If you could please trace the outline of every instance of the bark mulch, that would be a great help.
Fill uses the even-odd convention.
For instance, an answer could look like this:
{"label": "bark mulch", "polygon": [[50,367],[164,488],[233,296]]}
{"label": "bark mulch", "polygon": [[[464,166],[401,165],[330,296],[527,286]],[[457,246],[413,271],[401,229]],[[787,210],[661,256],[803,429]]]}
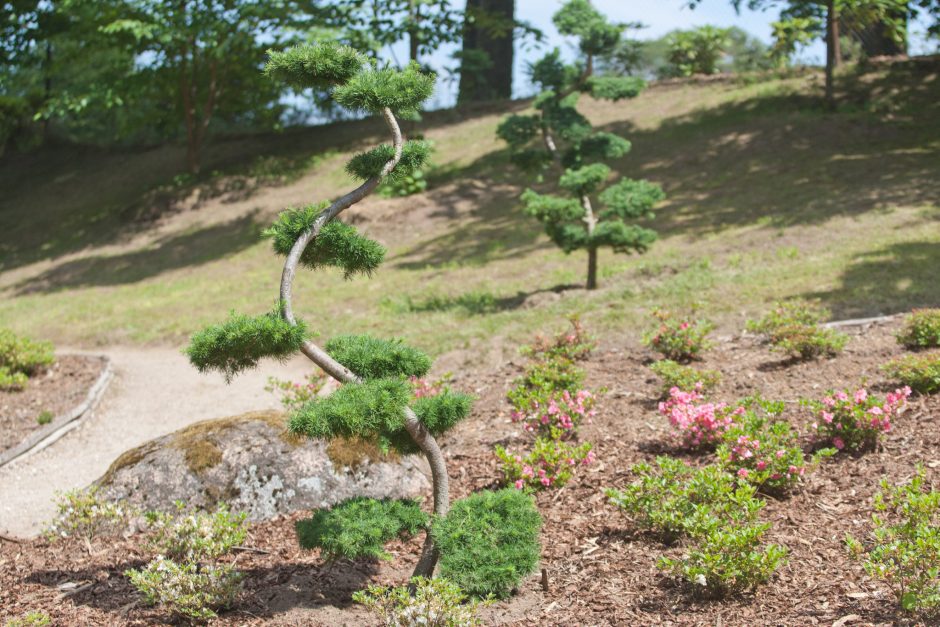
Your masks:
{"label": "bark mulch", "polygon": [[[773,524],[766,540],[787,546],[790,560],[769,583],[755,593],[718,601],[696,601],[682,584],[656,569],[660,555],[681,553],[681,548],[668,548],[633,530],[629,522],[607,503],[602,489],[630,482],[630,465],[669,452],[697,464],[709,463],[709,455],[681,455],[668,449],[666,420],[657,415],[658,383],[647,367],[654,355],[636,346],[601,345],[585,364],[590,389],[608,388],[593,422],[582,429],[582,439],[594,442],[598,460],[562,489],[538,494],[538,506],[544,518],[542,566],[548,575],[548,591],[543,590],[540,573],[526,580],[515,597],[484,610],[487,623],[522,625],[924,625],[898,611],[893,596],[881,582],[871,580],[843,549],[845,534],[864,535],[869,527],[871,500],[883,475],[892,481],[908,480],[918,463],[924,463],[933,486],[940,484],[940,397],[915,397],[879,450],[859,457],[838,456],[807,477],[804,489],[786,500],[769,499],[761,517]],[[139,535],[124,539],[49,543],[41,539],[17,543],[0,540],[0,619],[20,616],[29,610],[45,610],[57,625],[150,625],[171,620],[161,609],[142,607],[122,571],[143,564],[149,556]],[[248,545],[262,552],[242,552],[235,558],[248,575],[240,603],[213,623],[223,625],[372,625],[376,620],[351,603],[350,594],[370,583],[404,583],[420,549],[420,539],[391,544],[392,562],[324,565],[316,553],[298,550],[292,525],[301,514],[253,526]],[[855,387],[862,381],[879,394],[894,387],[880,374],[879,365],[902,352],[893,339],[897,322],[848,331],[853,336],[843,354],[834,359],[789,364],[748,337],[726,338],[708,352],[702,366],[721,370],[724,377],[717,396],[727,401],[753,393],[789,401],[788,418],[804,429],[811,419],[795,402],[800,397],[821,398],[828,388]],[[445,441],[454,498],[497,484],[498,466],[491,452],[494,444],[521,444],[525,438],[509,420],[504,395],[522,366],[522,359],[494,373],[463,375],[455,384],[480,396],[473,416]]]}
{"label": "bark mulch", "polygon": [[55,363],[45,371],[31,378],[22,391],[0,390],[0,452],[17,445],[35,430],[41,427],[37,419],[44,412],[49,412],[54,417],[66,413],[84,401],[89,391],[105,367],[105,363],[100,357],[75,355],[59,356]]}

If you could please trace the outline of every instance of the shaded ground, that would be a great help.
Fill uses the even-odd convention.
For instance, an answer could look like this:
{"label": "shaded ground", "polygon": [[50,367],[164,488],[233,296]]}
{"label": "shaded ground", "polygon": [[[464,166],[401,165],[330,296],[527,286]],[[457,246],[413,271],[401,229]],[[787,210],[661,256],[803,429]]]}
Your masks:
{"label": "shaded ground", "polygon": [[18,444],[34,431],[55,418],[71,410],[84,401],[90,389],[101,373],[104,365],[99,358],[74,355],[67,355],[59,357],[49,369],[32,377],[22,391],[0,390],[0,452]]}
{"label": "shaded ground", "polygon": [[[598,416],[583,431],[583,439],[594,441],[599,461],[561,490],[539,494],[538,505],[544,518],[542,567],[549,573],[550,589],[544,593],[537,575],[526,581],[517,596],[486,611],[488,623],[523,625],[818,625],[830,625],[843,618],[843,625],[908,624],[883,585],[868,578],[842,547],[844,534],[864,535],[869,521],[871,498],[882,475],[897,483],[910,477],[917,463],[926,463],[929,481],[940,486],[940,397],[915,398],[879,451],[857,458],[839,456],[808,477],[803,490],[785,501],[769,501],[761,517],[773,524],[767,538],[790,549],[789,563],[759,592],[719,602],[693,602],[682,587],[656,569],[658,555],[678,553],[634,532],[628,522],[604,500],[602,489],[630,481],[629,466],[667,450],[666,421],[655,413],[659,384],[646,366],[653,356],[633,345],[607,342],[586,362],[589,388],[610,390],[600,399]],[[254,525],[248,544],[266,553],[241,553],[236,561],[248,574],[245,592],[237,606],[216,623],[235,625],[368,625],[376,623],[350,602],[351,592],[369,582],[400,583],[406,579],[421,541],[391,544],[392,562],[324,565],[314,552],[299,551],[295,543],[292,518]],[[155,625],[166,618],[159,610],[139,607],[122,571],[147,559],[139,535],[126,540],[93,543],[91,556],[79,541],[51,545],[39,540],[18,544],[0,541],[0,617],[15,616],[33,608],[47,611],[56,624]],[[797,397],[820,398],[829,387],[854,386],[867,378],[869,387],[882,393],[891,386],[880,374],[879,365],[902,352],[893,339],[896,322],[853,331],[845,352],[835,359],[793,365],[785,363],[748,337],[724,337],[701,365],[721,370],[724,377],[717,396],[727,401],[754,392],[789,402],[788,418],[803,430],[811,418],[796,407]],[[498,474],[491,448],[497,443],[515,443],[522,437],[509,421],[504,395],[521,364],[509,364],[497,371],[460,374],[456,385],[480,395],[472,417],[444,443],[455,498],[492,485]],[[63,598],[56,587],[66,582],[91,584],[80,592]],[[693,463],[707,463],[707,456],[684,456]]]}

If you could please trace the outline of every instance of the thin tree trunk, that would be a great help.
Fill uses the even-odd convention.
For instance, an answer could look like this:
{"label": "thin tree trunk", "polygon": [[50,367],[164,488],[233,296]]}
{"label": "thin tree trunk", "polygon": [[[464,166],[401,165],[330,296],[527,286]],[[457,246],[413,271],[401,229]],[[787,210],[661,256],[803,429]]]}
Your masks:
{"label": "thin tree trunk", "polygon": [[597,288],[597,256],[598,252],[596,247],[592,246],[588,248],[588,265],[586,289],[593,290]]}
{"label": "thin tree trunk", "polygon": [[409,5],[409,44],[410,48],[409,57],[411,61],[417,62],[419,58],[419,48],[420,42],[418,30],[421,18],[420,11],[420,7],[417,0],[410,0]]}
{"label": "thin tree trunk", "polygon": [[841,53],[839,39],[839,29],[837,9],[835,0],[828,0],[827,7],[827,35],[826,39],[827,49],[825,75],[825,96],[827,105],[830,110],[835,110],[834,78],[835,70],[841,64]]}
{"label": "thin tree trunk", "polygon": [[591,244],[591,241],[597,222],[590,199],[586,194],[581,197],[581,204],[585,211],[584,220],[586,227],[588,243],[588,263],[586,289],[592,290],[597,288],[597,248]]}

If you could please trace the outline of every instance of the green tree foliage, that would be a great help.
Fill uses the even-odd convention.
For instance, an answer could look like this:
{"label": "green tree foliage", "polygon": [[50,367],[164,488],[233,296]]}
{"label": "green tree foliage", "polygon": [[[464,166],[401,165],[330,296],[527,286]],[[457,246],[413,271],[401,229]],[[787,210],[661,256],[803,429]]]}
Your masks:
{"label": "green tree foliage", "polygon": [[808,45],[817,37],[822,25],[816,17],[792,17],[787,19],[782,19],[771,24],[773,35],[773,45],[771,51],[771,57],[778,67],[785,66],[791,62],[797,51]]}
{"label": "green tree foliage", "polygon": [[675,76],[689,76],[697,74],[716,74],[719,69],[719,61],[731,43],[730,34],[730,29],[706,25],[687,31],[676,31],[669,36],[668,43],[669,47],[668,58],[668,74]]}
{"label": "green tree foliage", "polygon": [[457,502],[444,519],[437,521],[431,531],[441,552],[440,575],[457,585],[469,595],[480,598],[491,597],[506,598],[538,564],[540,549],[538,537],[541,524],[541,519],[532,497],[519,490],[508,488],[496,492],[486,491],[474,494]]}
{"label": "green tree foliage", "polygon": [[603,162],[621,158],[630,150],[630,141],[611,133],[597,132],[576,107],[579,94],[587,92],[594,96],[615,101],[636,96],[645,84],[640,78],[594,74],[594,59],[599,53],[617,46],[624,27],[610,23],[585,0],[568,0],[554,16],[556,26],[562,34],[576,38],[583,57],[578,65],[563,65],[557,48],[531,66],[532,80],[543,89],[534,101],[535,115],[513,115],[503,120],[496,133],[509,145],[513,162],[523,170],[541,174],[554,165],[560,172],[556,188],[565,195],[539,193],[530,189],[521,196],[528,214],[542,222],[549,237],[567,253],[585,249],[588,254],[587,288],[594,289],[597,284],[597,250],[607,246],[619,253],[644,252],[656,238],[655,232],[634,223],[652,216],[652,208],[665,197],[659,185],[624,178],[611,182],[611,168]]}

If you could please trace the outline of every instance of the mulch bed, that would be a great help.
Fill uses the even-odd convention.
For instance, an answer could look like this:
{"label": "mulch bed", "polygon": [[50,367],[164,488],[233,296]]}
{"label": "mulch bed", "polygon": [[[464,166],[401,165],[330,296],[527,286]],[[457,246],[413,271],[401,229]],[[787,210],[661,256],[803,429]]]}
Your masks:
{"label": "mulch bed", "polygon": [[[658,383],[646,366],[654,356],[637,346],[602,345],[585,364],[590,389],[608,388],[593,423],[582,429],[582,439],[594,442],[598,460],[564,488],[537,495],[544,520],[542,565],[549,575],[549,591],[543,591],[539,574],[528,579],[514,598],[484,610],[489,623],[523,625],[918,625],[900,612],[886,586],[867,577],[860,565],[849,558],[842,543],[846,533],[865,536],[879,477],[901,482],[911,476],[917,463],[924,463],[933,486],[940,484],[940,397],[915,397],[879,450],[860,457],[838,456],[807,477],[804,489],[787,500],[770,500],[760,516],[773,524],[766,540],[787,546],[790,559],[769,584],[754,593],[719,601],[693,600],[684,586],[655,568],[662,554],[677,555],[682,549],[666,548],[638,532],[604,499],[603,488],[630,482],[630,465],[668,452],[666,420],[657,415]],[[136,595],[121,572],[148,560],[140,535],[125,539],[50,543],[40,539],[17,543],[0,541],[0,618],[15,617],[35,608],[47,611],[56,625],[89,624],[131,625],[160,624],[168,619],[166,612],[136,604]],[[403,583],[420,549],[420,539],[391,544],[392,562],[324,565],[316,553],[298,550],[292,525],[298,515],[253,526],[249,544],[265,553],[239,553],[238,563],[249,575],[239,605],[213,624],[232,625],[375,625],[375,620],[350,602],[350,593],[370,583]],[[710,351],[701,366],[722,370],[724,377],[717,396],[727,400],[758,392],[766,397],[790,401],[789,418],[804,429],[810,418],[794,403],[799,397],[821,398],[828,388],[857,386],[862,379],[879,394],[890,388],[877,367],[902,352],[892,338],[897,322],[848,331],[853,337],[839,358],[796,364],[785,363],[750,338],[727,338]],[[460,376],[456,385],[479,395],[474,416],[445,441],[454,498],[494,485],[498,466],[491,452],[493,445],[524,442],[518,428],[509,422],[504,394],[521,369],[521,362],[494,373]],[[709,456],[678,455],[693,463],[708,463]]]}
{"label": "mulch bed", "polygon": [[53,417],[66,413],[84,401],[89,391],[105,367],[105,363],[100,357],[75,355],[59,356],[55,363],[44,372],[31,378],[22,391],[0,391],[0,452],[17,445],[32,432],[42,427],[37,420],[43,412],[50,412]]}

